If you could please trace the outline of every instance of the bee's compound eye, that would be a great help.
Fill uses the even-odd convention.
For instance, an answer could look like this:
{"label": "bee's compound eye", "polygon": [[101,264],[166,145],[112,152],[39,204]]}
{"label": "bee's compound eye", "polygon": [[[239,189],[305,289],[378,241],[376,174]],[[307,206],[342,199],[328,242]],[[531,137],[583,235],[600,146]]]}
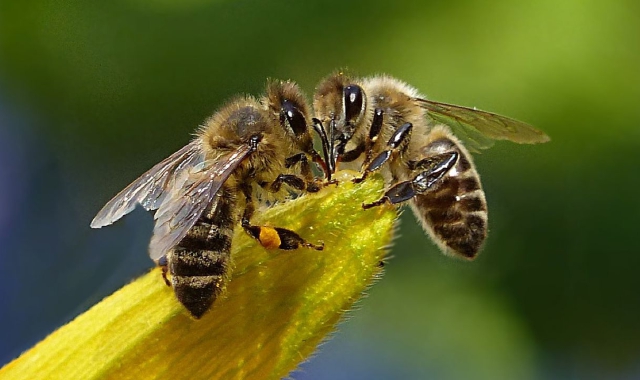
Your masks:
{"label": "bee's compound eye", "polygon": [[344,101],[345,117],[346,121],[353,122],[359,117],[363,110],[364,102],[363,97],[363,93],[361,87],[357,85],[349,85],[344,88]]}
{"label": "bee's compound eye", "polygon": [[304,116],[300,110],[294,103],[290,101],[285,99],[282,104],[280,120],[283,126],[288,126],[293,132],[297,136],[302,135],[307,132],[307,124]]}

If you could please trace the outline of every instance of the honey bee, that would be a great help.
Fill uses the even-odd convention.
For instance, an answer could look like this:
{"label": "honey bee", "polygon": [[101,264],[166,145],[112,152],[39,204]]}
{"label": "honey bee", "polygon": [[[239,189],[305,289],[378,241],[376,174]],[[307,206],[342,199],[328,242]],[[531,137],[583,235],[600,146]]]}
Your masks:
{"label": "honey bee", "polygon": [[99,228],[115,222],[140,204],[147,210],[155,210],[155,224],[149,248],[149,256],[163,268],[164,281],[172,287],[178,299],[194,318],[200,318],[211,306],[224,289],[230,273],[230,255],[234,228],[239,221],[244,230],[266,248],[289,250],[304,247],[321,250],[324,246],[307,242],[295,232],[284,228],[252,225],[250,221],[255,209],[254,196],[265,190],[269,193],[277,193],[284,183],[297,191],[317,192],[322,184],[313,176],[310,161],[325,165],[313,147],[313,140],[308,129],[309,107],[302,92],[296,84],[288,81],[272,81],[267,85],[266,94],[262,98],[240,97],[225,105],[204,123],[190,143],[150,169],[119,193],[101,209],[91,223],[91,227]]}
{"label": "honey bee", "polygon": [[353,181],[360,182],[373,172],[380,171],[385,178],[388,189],[380,200],[362,206],[366,209],[385,203],[398,204],[408,201],[415,215],[431,238],[445,254],[471,259],[477,256],[487,235],[487,204],[478,173],[468,149],[475,151],[490,147],[495,140],[508,140],[518,143],[542,143],[550,140],[547,135],[527,124],[507,117],[475,109],[428,100],[412,87],[401,81],[388,76],[382,76],[360,79],[338,72],[327,77],[317,86],[314,98],[314,128],[327,136],[327,166],[333,171],[339,162],[351,162],[361,167],[362,176]]}

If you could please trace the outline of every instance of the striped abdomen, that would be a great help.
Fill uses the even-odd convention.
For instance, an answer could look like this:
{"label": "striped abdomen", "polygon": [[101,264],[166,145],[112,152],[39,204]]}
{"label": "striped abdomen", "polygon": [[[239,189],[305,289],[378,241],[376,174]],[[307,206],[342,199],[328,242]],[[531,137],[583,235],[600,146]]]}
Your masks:
{"label": "striped abdomen", "polygon": [[487,205],[478,174],[467,150],[446,129],[437,129],[432,132],[433,136],[429,144],[422,149],[424,156],[452,151],[458,152],[459,156],[457,163],[442,179],[433,189],[418,195],[411,201],[411,206],[417,218],[421,221],[424,228],[445,253],[455,254],[470,259],[474,258],[478,253],[487,235]]}
{"label": "striped abdomen", "polygon": [[199,318],[207,311],[224,288],[230,269],[230,252],[234,227],[237,221],[237,214],[235,210],[235,195],[228,188],[224,187],[218,192],[211,205],[189,231],[183,240],[167,254],[168,271],[171,275],[171,284],[178,299],[190,312],[195,318]]}

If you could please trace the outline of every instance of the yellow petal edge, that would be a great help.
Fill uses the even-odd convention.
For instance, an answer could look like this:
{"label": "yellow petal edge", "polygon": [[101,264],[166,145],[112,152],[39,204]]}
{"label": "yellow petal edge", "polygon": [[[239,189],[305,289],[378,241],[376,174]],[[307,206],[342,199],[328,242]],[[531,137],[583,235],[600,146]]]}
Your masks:
{"label": "yellow petal edge", "polygon": [[27,379],[279,379],[286,376],[308,357],[381,272],[381,263],[391,242],[397,212],[391,205],[363,210],[360,204],[379,199],[383,186],[382,179],[375,176],[359,185],[352,185],[347,174],[342,174],[340,186],[329,186],[319,192],[273,206],[256,215],[253,222],[293,229],[310,242],[324,241],[325,250],[299,249],[295,251],[266,250],[237,227],[232,246],[234,269],[225,293],[201,320],[193,320],[175,298],[171,289],[164,284],[159,270],[155,269],[122,288],[49,336],[0,370],[0,379]]}

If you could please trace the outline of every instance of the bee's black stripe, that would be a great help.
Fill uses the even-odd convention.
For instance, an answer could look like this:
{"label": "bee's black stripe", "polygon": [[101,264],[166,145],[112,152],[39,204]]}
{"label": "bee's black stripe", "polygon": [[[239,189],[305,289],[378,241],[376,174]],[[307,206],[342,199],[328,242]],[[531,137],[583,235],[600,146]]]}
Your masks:
{"label": "bee's black stripe", "polygon": [[414,200],[419,218],[431,229],[433,237],[439,242],[458,254],[471,259],[476,256],[487,235],[487,209],[478,174],[473,168],[471,160],[451,139],[443,138],[433,142],[426,147],[426,152],[439,152],[444,149],[458,152],[459,158],[451,173],[444,177],[434,190],[418,195]]}
{"label": "bee's black stripe", "polygon": [[191,313],[194,317],[199,318],[207,311],[224,288],[225,282],[230,268],[230,252],[233,232],[238,216],[234,211],[235,201],[235,194],[224,185],[220,192],[221,196],[216,198],[207,212],[205,212],[183,239],[168,255],[168,269],[171,276],[171,282],[177,298]]}
{"label": "bee's black stripe", "polygon": [[472,168],[471,164],[468,159],[465,155],[461,154],[462,155],[459,155],[458,161],[456,166],[458,170],[459,173],[463,173],[471,169]]}
{"label": "bee's black stripe", "polygon": [[421,202],[423,206],[429,209],[436,210],[440,212],[446,212],[454,206],[456,202],[456,193],[452,192],[450,188],[443,191],[442,189],[436,192],[430,193],[423,197],[422,198]]}
{"label": "bee's black stripe", "polygon": [[461,221],[464,215],[459,211],[453,208],[448,209],[434,209],[428,210],[426,214],[428,218],[432,223],[436,225],[448,223],[455,223]]}
{"label": "bee's black stripe", "polygon": [[472,176],[468,177],[459,179],[458,191],[462,194],[471,192],[477,190],[479,190],[481,187],[478,179],[477,176]]}
{"label": "bee's black stripe", "polygon": [[[486,231],[484,227],[480,228],[474,228],[475,225],[467,223],[454,225],[440,225],[434,226],[434,231],[442,237],[448,247],[465,257],[472,258],[476,256],[486,236]],[[484,226],[484,221],[482,223]]]}
{"label": "bee's black stripe", "polygon": [[224,276],[173,276],[171,282],[178,299],[191,314],[196,318],[200,318],[211,306],[223,288],[224,284]]}
{"label": "bee's black stripe", "polygon": [[214,251],[212,252],[229,251],[231,244],[231,236],[229,232],[221,231],[219,226],[203,223],[193,227],[175,249],[181,249],[185,251]]}
{"label": "bee's black stripe", "polygon": [[482,211],[486,211],[487,209],[485,201],[478,196],[467,195],[461,198],[459,202],[460,209],[466,212]]}
{"label": "bee's black stripe", "polygon": [[466,220],[467,227],[476,233],[481,233],[485,231],[487,226],[486,223],[486,219],[483,214],[483,216],[476,214],[471,214],[467,215]]}
{"label": "bee's black stripe", "polygon": [[[226,273],[229,249],[218,251],[211,251],[197,250],[191,251],[180,248],[175,250],[172,255],[171,272],[173,276],[208,276],[213,275],[218,276],[222,276]],[[228,245],[230,248],[231,239],[227,239]]]}

